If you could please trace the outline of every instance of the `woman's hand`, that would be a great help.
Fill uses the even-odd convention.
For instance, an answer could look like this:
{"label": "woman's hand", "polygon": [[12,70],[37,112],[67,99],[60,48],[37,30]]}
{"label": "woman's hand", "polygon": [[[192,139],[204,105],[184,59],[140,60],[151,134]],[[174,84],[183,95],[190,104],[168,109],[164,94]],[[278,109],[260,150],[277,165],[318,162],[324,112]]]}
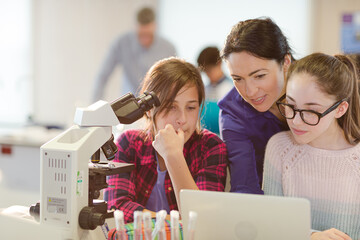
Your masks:
{"label": "woman's hand", "polygon": [[333,228],[320,232],[316,232],[312,233],[311,238],[311,240],[352,240],[348,235],[343,232],[340,231],[340,230]]}
{"label": "woman's hand", "polygon": [[184,133],[180,127],[176,132],[174,128],[171,124],[167,124],[164,129],[159,130],[155,137],[155,138],[152,144],[155,149],[161,156],[165,161],[167,160],[170,154],[174,155],[178,154],[182,155],[183,153],[184,139]]}

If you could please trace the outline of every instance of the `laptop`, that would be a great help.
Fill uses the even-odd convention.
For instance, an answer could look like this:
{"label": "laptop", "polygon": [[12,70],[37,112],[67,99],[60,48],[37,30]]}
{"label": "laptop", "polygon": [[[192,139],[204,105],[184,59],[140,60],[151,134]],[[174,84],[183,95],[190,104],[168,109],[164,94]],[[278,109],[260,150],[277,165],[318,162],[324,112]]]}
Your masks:
{"label": "laptop", "polygon": [[189,211],[193,211],[197,213],[197,217],[195,229],[195,240],[216,240],[223,239],[230,240],[234,239],[249,240],[301,240],[310,239],[311,218],[310,209],[310,203],[307,199],[298,198],[282,197],[248,194],[221,192],[187,190],[181,190],[180,195],[180,206],[185,240],[189,240],[187,231],[189,219]]}

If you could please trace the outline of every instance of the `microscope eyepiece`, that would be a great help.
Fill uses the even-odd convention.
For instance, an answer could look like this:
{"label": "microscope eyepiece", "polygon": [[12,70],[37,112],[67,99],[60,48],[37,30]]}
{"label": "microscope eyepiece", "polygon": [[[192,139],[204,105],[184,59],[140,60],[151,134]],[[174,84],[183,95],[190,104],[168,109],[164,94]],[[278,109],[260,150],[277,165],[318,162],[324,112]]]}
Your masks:
{"label": "microscope eyepiece", "polygon": [[154,92],[146,92],[137,98],[135,98],[133,94],[129,93],[111,103],[111,106],[117,117],[120,123],[126,124],[130,124],[141,118],[144,114],[155,106],[156,107],[160,105],[160,102]]}
{"label": "microscope eyepiece", "polygon": [[157,107],[160,106],[160,102],[158,98],[157,97],[154,92],[144,92],[144,94],[139,97],[138,96],[138,101],[140,106],[145,108],[144,111],[146,111],[150,110],[153,106]]}

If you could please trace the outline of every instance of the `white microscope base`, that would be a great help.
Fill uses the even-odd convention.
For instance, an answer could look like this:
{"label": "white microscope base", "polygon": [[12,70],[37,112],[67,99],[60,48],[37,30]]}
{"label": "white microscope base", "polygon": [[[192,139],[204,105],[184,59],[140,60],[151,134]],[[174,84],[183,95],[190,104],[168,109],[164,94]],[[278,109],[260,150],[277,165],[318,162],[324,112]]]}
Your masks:
{"label": "white microscope base", "polygon": [[[53,227],[46,225],[40,224],[31,217],[28,213],[28,207],[24,206],[11,206],[11,207],[4,209],[0,213],[0,224],[1,228],[0,235],[0,239],[12,240],[25,239],[50,240],[71,240],[63,236],[67,234],[65,231],[57,227]],[[84,231],[80,239],[81,240],[107,240],[100,226],[94,230],[90,230]]]}

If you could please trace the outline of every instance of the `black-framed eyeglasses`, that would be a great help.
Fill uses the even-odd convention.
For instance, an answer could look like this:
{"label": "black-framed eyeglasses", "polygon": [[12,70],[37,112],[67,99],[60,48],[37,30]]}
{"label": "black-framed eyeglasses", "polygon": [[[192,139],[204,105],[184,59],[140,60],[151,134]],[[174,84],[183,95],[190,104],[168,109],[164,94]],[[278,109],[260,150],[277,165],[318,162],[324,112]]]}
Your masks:
{"label": "black-framed eyeglasses", "polygon": [[298,109],[295,108],[294,105],[282,102],[285,98],[286,96],[284,95],[276,102],[278,109],[282,116],[286,118],[287,119],[294,119],[297,111],[298,112],[299,112],[301,118],[304,122],[305,123],[309,125],[314,126],[318,124],[321,118],[325,116],[337,108],[345,99],[340,100],[336,102],[330,107],[325,111],[322,113],[317,112],[312,110]]}

